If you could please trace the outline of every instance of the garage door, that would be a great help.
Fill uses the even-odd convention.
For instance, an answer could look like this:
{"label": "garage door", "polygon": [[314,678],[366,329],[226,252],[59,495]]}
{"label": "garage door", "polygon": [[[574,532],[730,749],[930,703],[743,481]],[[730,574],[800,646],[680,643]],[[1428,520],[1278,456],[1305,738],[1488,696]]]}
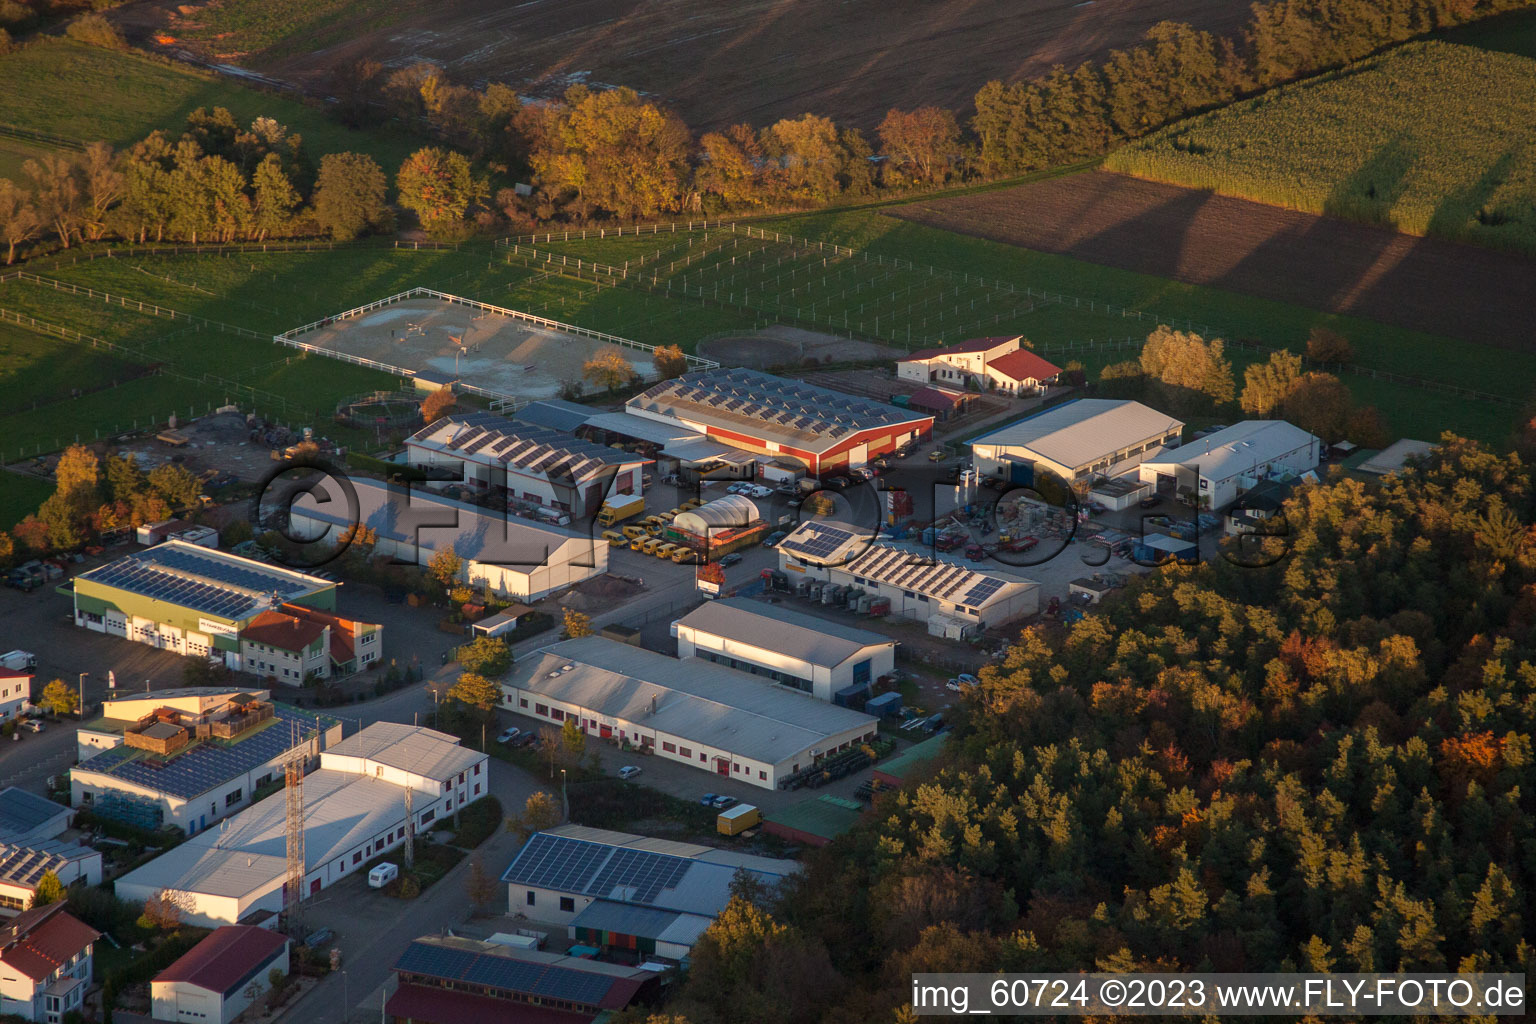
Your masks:
{"label": "garage door", "polygon": [[1034,466],[1033,462],[1017,461],[1008,462],[1009,470],[1009,482],[1015,485],[1026,487],[1033,487],[1035,480]]}

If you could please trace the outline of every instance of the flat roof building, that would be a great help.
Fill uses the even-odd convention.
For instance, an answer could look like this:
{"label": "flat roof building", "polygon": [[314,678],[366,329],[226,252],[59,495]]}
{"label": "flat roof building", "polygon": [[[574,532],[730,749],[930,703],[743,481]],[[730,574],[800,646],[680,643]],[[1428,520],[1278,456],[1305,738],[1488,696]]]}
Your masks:
{"label": "flat roof building", "polygon": [[1104,399],[1076,399],[1045,409],[969,441],[977,471],[1023,486],[1034,486],[1037,473],[1049,470],[1069,484],[1098,475],[1117,476],[1136,467],[1140,462],[1180,443],[1184,423],[1135,401]]}
{"label": "flat roof building", "polygon": [[1140,480],[1206,509],[1223,509],[1264,479],[1293,478],[1318,466],[1321,442],[1316,436],[1283,420],[1247,420],[1194,440],[1160,457],[1146,459],[1139,467]]}
{"label": "flat roof building", "polygon": [[932,431],[933,416],[752,370],[737,368],[692,372],[662,383],[629,400],[625,411],[632,415],[685,426],[732,447],[777,458],[790,457],[804,464],[814,477],[864,466],[871,458]]}
{"label": "flat roof building", "polygon": [[73,583],[74,620],[79,626],[193,657],[212,658],[235,670],[243,669],[239,634],[257,615],[288,602],[335,612],[338,584],[333,581],[182,541],[171,539],[76,576]]}
{"label": "flat roof building", "polygon": [[742,869],[771,890],[800,869],[797,863],[702,846],[568,824],[532,835],[501,876],[509,891],[509,912],[571,928],[571,938],[678,959],[685,957],[698,936],[729,902],[732,878]]}
{"label": "flat roof building", "polygon": [[[403,844],[411,830],[424,831],[434,822],[488,793],[487,755],[461,747],[455,737],[428,729],[378,722],[321,754],[321,766],[303,779],[305,876],[304,892],[307,897],[363,868],[372,859]],[[182,904],[186,923],[207,927],[246,922],[281,910],[286,869],[286,794],[278,792],[115,880],[118,898],[139,902],[166,889]],[[407,822],[404,797],[408,785],[413,791],[412,823]]]}
{"label": "flat roof building", "polygon": [[423,428],[405,442],[406,461],[415,467],[451,469],[459,479],[480,489],[494,484],[506,488],[507,497],[559,509],[579,519],[595,512],[609,494],[641,494],[643,465],[651,461],[635,454],[577,438],[568,433],[507,419],[490,412],[446,415]]}
{"label": "flat roof building", "polygon": [[844,523],[828,520],[806,520],[778,545],[780,566],[790,577],[857,588],[870,596],[891,601],[891,614],[928,622],[933,633],[935,624],[951,621],[978,628],[1000,625],[1039,611],[1039,584],[1004,571],[948,559],[943,555],[881,542],[872,542],[866,532]]}
{"label": "flat roof building", "polygon": [[[453,550],[465,563],[462,576],[472,585],[488,584],[496,594],[524,601],[536,600],[607,571],[608,545],[574,531],[430,495],[417,490],[360,477],[351,481],[357,497],[357,521],[378,535],[374,550],[410,564],[426,565],[438,550]],[[294,501],[290,519],[298,535],[337,541],[352,524],[352,513],[345,501],[319,504],[311,494],[302,494]]]}
{"label": "flat roof building", "polygon": [[218,928],[151,980],[152,1012],[155,1020],[193,1024],[228,1024],[270,987],[269,972],[275,969],[283,975],[289,974],[290,942],[285,936],[263,927],[231,925]]}
{"label": "flat roof building", "polygon": [[591,636],[557,643],[516,664],[502,684],[505,709],[559,725],[572,718],[583,731],[595,737],[619,739],[646,748],[654,755],[768,789],[822,757],[873,739],[878,726],[875,718],[791,691],[755,676],[698,658],[678,660],[601,637]]}
{"label": "flat roof building", "polygon": [[14,786],[9,786],[0,791],[0,843],[25,846],[55,838],[68,829],[73,812],[69,807]]}
{"label": "flat roof building", "polygon": [[342,737],[342,724],[331,716],[270,701],[270,690],[238,691],[213,688],[193,688],[135,695],[105,702],[102,717],[84,723],[76,736],[81,760],[70,772],[72,806],[150,831],[171,824],[193,835],[249,805],[257,788],[281,776],[283,763],[298,749],[311,760]]}
{"label": "flat roof building", "polygon": [[653,970],[532,949],[523,949],[453,936],[425,936],[412,942],[394,965],[397,985],[383,1012],[394,1021],[415,1024],[500,1024],[516,1021],[532,1024],[581,1024],[635,1005],[659,1000],[662,976]]}
{"label": "flat roof building", "polygon": [[759,676],[830,702],[839,690],[870,683],[894,669],[896,641],[880,634],[819,618],[783,607],[739,597],[709,601],[672,624],[672,633],[678,642],[678,658],[701,658]]}

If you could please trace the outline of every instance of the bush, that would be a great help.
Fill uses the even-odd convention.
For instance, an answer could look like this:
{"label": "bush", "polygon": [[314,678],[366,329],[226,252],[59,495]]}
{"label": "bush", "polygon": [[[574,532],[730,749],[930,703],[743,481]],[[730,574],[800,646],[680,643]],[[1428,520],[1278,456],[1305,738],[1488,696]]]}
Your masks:
{"label": "bush", "polygon": [[73,40],[89,45],[110,49],[127,49],[126,41],[119,31],[100,14],[92,12],[80,16],[70,23],[66,30],[66,35]]}
{"label": "bush", "polygon": [[477,847],[502,827],[504,816],[502,805],[495,796],[485,796],[468,805],[459,812],[459,828],[455,831],[454,845],[468,849]]}

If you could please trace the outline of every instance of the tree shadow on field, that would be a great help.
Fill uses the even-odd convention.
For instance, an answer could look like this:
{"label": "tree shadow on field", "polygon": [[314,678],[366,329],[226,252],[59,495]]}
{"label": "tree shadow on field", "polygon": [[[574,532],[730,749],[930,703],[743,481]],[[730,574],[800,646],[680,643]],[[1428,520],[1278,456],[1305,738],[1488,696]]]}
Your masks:
{"label": "tree shadow on field", "polygon": [[1396,229],[1393,210],[1405,191],[1407,172],[1419,155],[1400,140],[1393,139],[1378,149],[1359,168],[1336,184],[1323,205],[1324,215]]}

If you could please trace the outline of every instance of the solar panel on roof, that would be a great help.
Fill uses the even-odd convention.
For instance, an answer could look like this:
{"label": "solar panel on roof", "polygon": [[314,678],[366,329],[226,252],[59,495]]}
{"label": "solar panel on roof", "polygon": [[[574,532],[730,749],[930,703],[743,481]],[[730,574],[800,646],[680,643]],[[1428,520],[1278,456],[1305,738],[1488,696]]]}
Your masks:
{"label": "solar panel on roof", "polygon": [[554,967],[545,971],[534,984],[531,993],[545,998],[562,1000],[589,1005],[596,1005],[605,997],[612,985],[612,979],[599,975]]}
{"label": "solar panel on roof", "polygon": [[1004,586],[1003,581],[992,578],[986,578],[965,594],[961,601],[962,604],[977,605],[983,603]]}

